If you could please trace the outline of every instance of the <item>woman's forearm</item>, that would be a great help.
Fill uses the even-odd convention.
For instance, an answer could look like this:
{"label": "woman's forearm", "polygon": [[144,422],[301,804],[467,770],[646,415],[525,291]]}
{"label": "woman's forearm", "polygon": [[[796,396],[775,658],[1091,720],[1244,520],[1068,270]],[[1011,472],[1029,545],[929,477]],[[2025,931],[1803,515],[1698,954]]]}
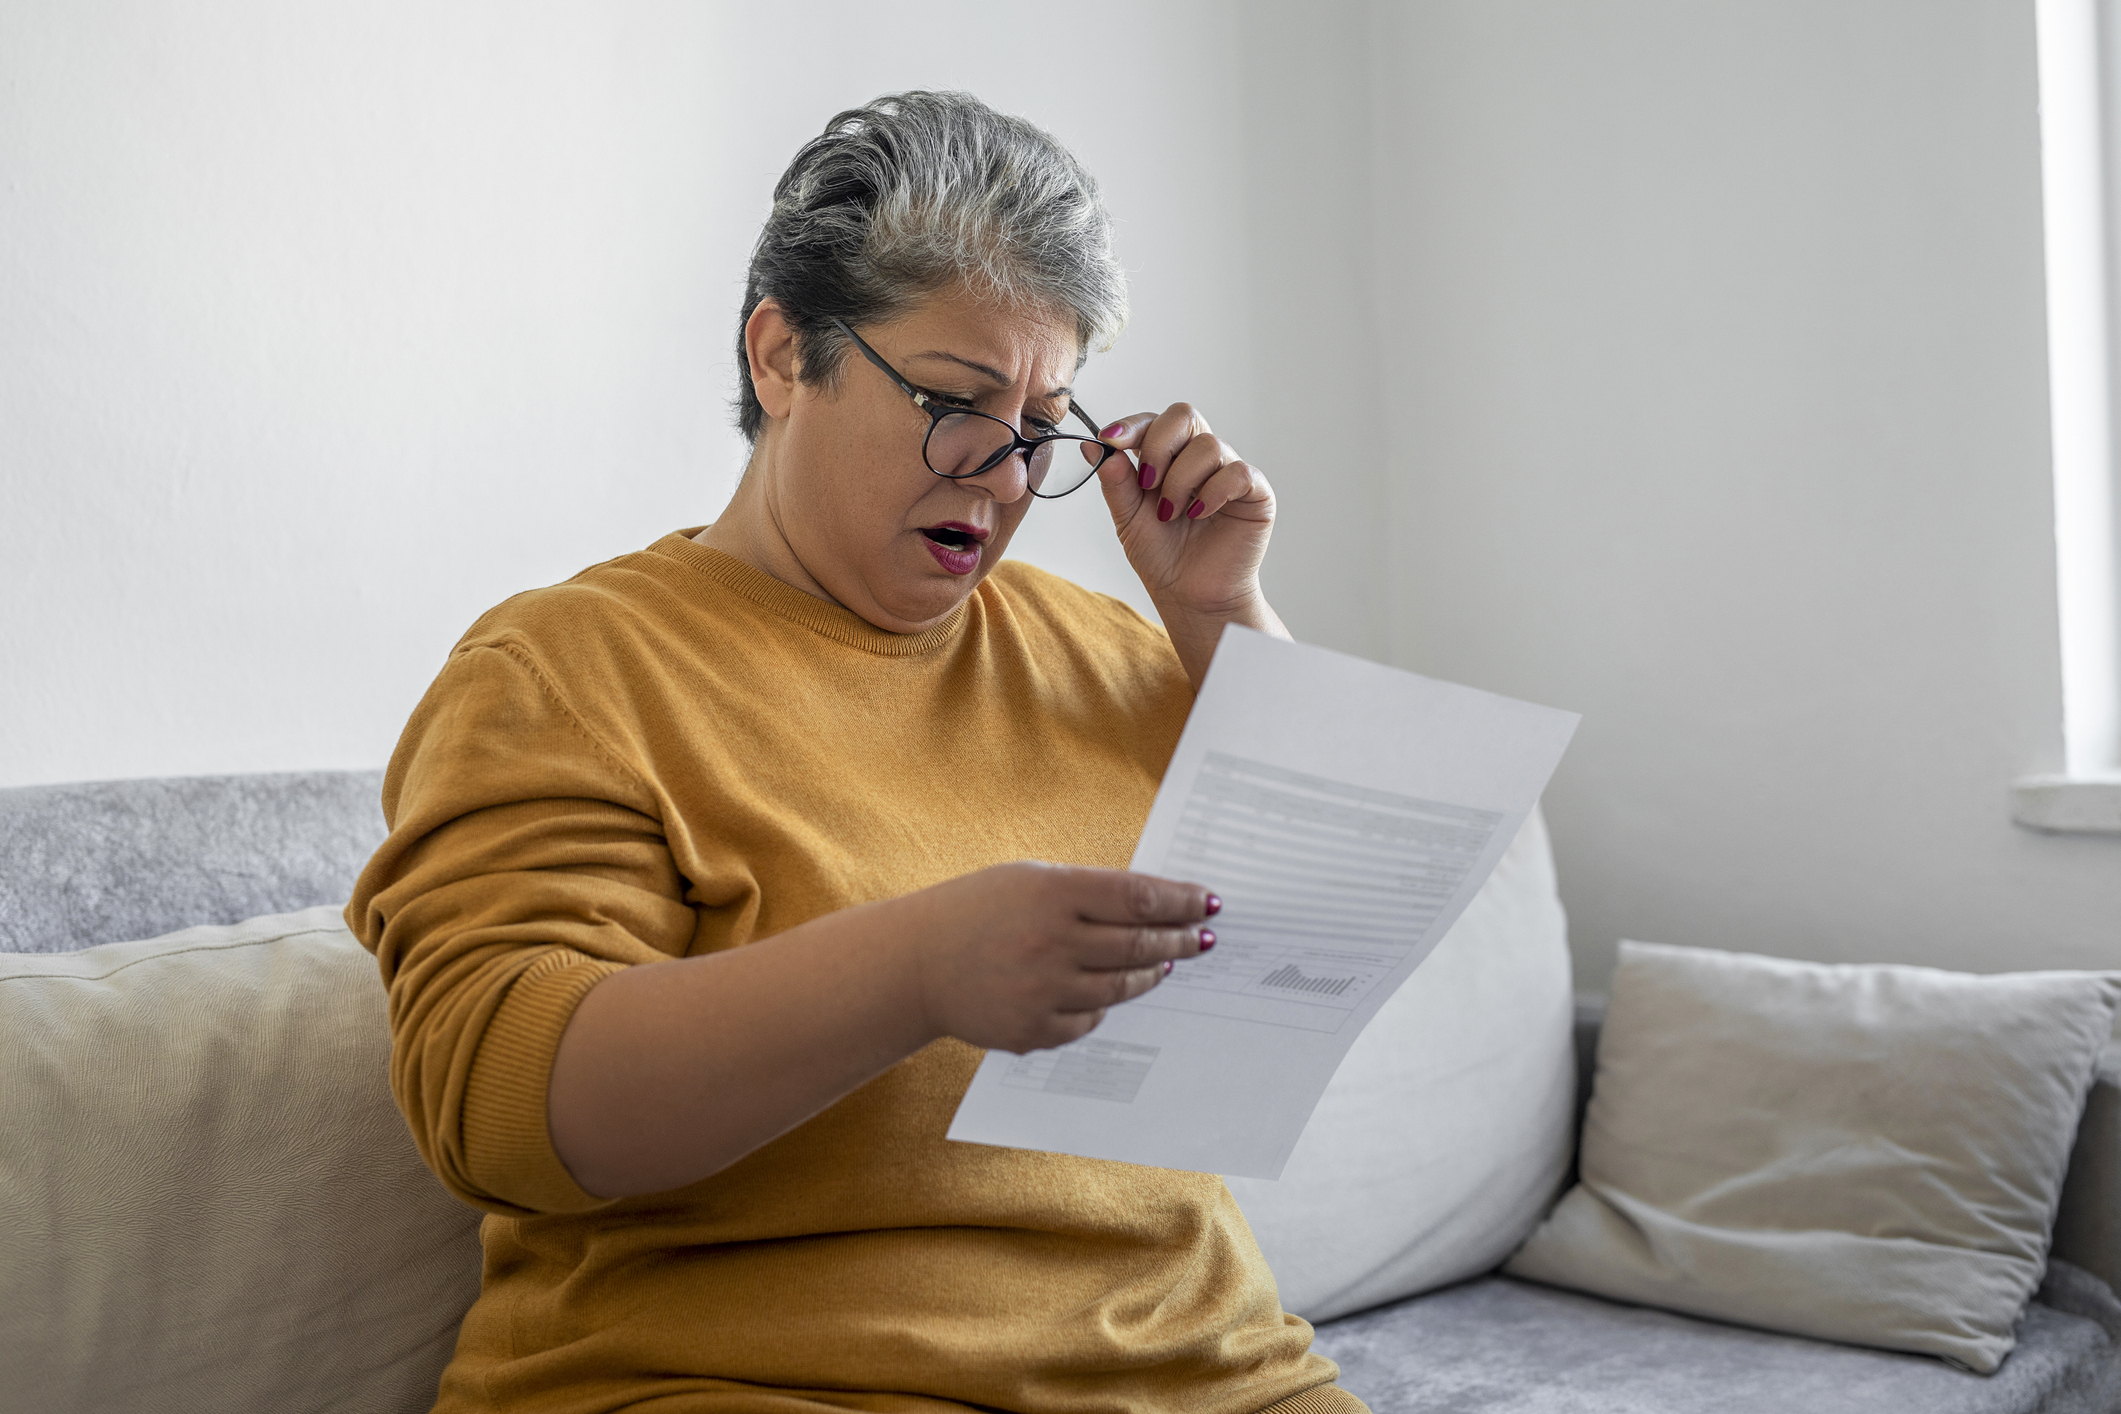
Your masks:
{"label": "woman's forearm", "polygon": [[918,997],[906,920],[892,904],[871,904],[835,913],[751,946],[628,969],[595,985],[579,1004],[555,1054],[548,1090],[548,1121],[556,1153],[583,1189],[606,1198],[664,1191],[705,1179],[796,1126],[934,1039]]}
{"label": "woman's forearm", "polygon": [[1071,1042],[1095,1027],[1107,1009],[1141,994],[1214,940],[1199,924],[1220,907],[1204,887],[1111,870],[1021,862],[997,865],[895,899],[850,907],[746,947],[614,973],[587,992],[560,1040],[548,1086],[548,1121],[555,1151],[582,1188],[606,1198],[665,1191],[705,1179],[811,1117],[935,1039],[945,1036],[1017,1053]]}

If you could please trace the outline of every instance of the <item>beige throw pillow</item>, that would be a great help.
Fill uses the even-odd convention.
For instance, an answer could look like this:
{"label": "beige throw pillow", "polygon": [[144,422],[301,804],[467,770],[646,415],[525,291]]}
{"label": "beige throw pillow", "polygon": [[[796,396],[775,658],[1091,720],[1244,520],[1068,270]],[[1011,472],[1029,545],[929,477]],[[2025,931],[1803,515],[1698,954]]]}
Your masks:
{"label": "beige throw pillow", "polygon": [[1622,942],[1581,1151],[1581,1179],[1505,1268],[1511,1274],[1645,1305],[1849,1343],[1932,1354],[1987,1374],[2012,1348],[2015,1323],[2045,1269],[2049,1232],[2084,1096],[2111,1028],[2121,980],[2106,974],[2058,972],[1979,976],[1903,966],[1827,966],[1716,951]]}
{"label": "beige throw pillow", "polygon": [[479,1282],[478,1215],[449,1196],[422,1164],[388,1092],[385,998],[374,961],[329,907],[69,954],[0,954],[0,1406],[12,1414],[97,1410],[335,1411],[416,1414],[432,1407],[438,1376]]}

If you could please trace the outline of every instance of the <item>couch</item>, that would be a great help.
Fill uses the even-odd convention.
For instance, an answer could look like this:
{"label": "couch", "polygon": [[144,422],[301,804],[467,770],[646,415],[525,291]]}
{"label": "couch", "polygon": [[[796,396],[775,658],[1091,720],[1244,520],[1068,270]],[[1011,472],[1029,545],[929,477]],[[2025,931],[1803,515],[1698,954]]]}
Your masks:
{"label": "couch", "polygon": [[[1317,1346],[1343,1366],[1342,1382],[1382,1414],[1473,1410],[1528,1414],[1643,1414],[1805,1410],[1808,1414],[1900,1410],[2002,1414],[2121,1410],[2121,1050],[2108,1050],[2089,1096],[2057,1220],[2048,1276],[2020,1324],[2017,1347],[1994,1376],[1975,1376],[1930,1358],[1835,1345],[1636,1308],[1492,1274],[1320,1325]],[[58,953],[337,902],[382,836],[377,772],[310,773],[95,783],[0,790],[0,952]],[[5,1208],[9,1136],[0,1132],[0,1410],[21,1414],[82,1405],[48,1393],[68,1386],[34,1368],[52,1342],[10,1284],[33,1266],[21,1244],[42,1240],[33,1216]],[[408,1212],[446,1228],[419,1239],[462,1254],[463,1276],[444,1291],[409,1287],[403,1300],[450,1304],[476,1288],[475,1215],[449,1218],[420,1173],[403,1170]],[[1600,1016],[1595,1004],[1578,1006],[1579,1108],[1589,1095]],[[445,1337],[417,1356],[438,1371],[448,1352]],[[454,1309],[429,1313],[443,1333],[456,1321]],[[424,1397],[406,1394],[393,1408],[425,1409]],[[8,1037],[0,1034],[0,1083],[5,1083]],[[372,1404],[324,1402],[318,1408],[369,1408]],[[294,1315],[329,1323],[329,1310]]]}

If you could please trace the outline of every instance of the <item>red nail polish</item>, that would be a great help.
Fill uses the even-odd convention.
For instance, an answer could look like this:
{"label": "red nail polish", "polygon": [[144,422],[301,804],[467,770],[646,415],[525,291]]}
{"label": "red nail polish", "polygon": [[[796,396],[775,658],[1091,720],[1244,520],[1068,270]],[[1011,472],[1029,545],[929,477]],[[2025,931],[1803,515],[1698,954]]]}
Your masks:
{"label": "red nail polish", "polygon": [[1188,519],[1197,519],[1204,513],[1205,507],[1202,501],[1195,499],[1188,508],[1186,514]]}
{"label": "red nail polish", "polygon": [[1165,960],[1162,965],[1162,971],[1164,975],[1168,975],[1172,972],[1174,964],[1172,960]]}
{"label": "red nail polish", "polygon": [[1213,916],[1219,912],[1223,905],[1219,896],[1209,893],[1206,898],[1204,911],[1207,916]]}
{"label": "red nail polish", "polygon": [[1199,939],[1198,951],[1202,953],[1212,950],[1216,943],[1216,936],[1211,929],[1201,928],[1198,935]]}
{"label": "red nail polish", "polygon": [[1147,463],[1143,463],[1140,468],[1139,477],[1139,484],[1142,489],[1149,489],[1153,487],[1155,480],[1155,469]]}
{"label": "red nail polish", "polygon": [[1174,517],[1175,511],[1173,504],[1168,498],[1160,498],[1158,510],[1158,520],[1165,523]]}
{"label": "red nail polish", "polygon": [[1100,436],[1106,440],[1114,439],[1125,430],[1126,426],[1125,422],[1115,422],[1101,432]]}

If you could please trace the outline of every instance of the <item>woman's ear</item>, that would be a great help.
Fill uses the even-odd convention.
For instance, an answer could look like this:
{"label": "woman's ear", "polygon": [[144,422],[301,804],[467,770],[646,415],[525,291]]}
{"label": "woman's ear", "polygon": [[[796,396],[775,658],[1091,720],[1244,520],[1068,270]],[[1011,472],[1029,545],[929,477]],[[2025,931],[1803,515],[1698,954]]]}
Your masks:
{"label": "woman's ear", "polygon": [[765,416],[775,421],[786,420],[795,394],[797,361],[795,332],[774,299],[766,298],[759,302],[745,324],[744,344],[754,390]]}

